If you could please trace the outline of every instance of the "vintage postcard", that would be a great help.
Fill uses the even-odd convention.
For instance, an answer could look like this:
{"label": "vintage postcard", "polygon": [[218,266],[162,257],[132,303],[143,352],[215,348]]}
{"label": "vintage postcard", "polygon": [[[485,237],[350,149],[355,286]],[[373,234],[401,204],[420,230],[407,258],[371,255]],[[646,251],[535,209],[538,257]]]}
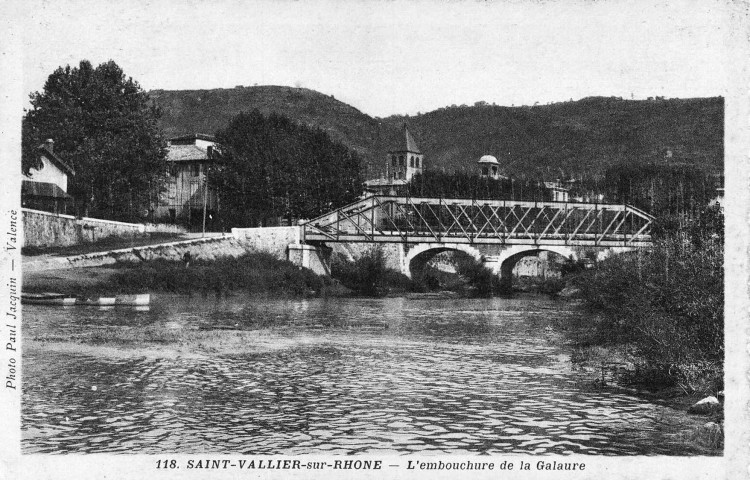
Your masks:
{"label": "vintage postcard", "polygon": [[0,206],[0,408],[0,478],[50,478],[744,478],[747,474],[748,124],[748,4],[744,2],[332,1],[126,1],[6,2],[0,51],[3,188]]}

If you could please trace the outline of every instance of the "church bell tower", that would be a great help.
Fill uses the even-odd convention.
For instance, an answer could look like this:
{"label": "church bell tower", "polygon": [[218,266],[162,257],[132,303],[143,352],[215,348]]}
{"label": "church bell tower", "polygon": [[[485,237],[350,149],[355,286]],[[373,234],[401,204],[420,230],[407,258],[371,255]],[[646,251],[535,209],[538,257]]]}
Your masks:
{"label": "church bell tower", "polygon": [[424,165],[424,155],[420,150],[405,124],[402,134],[399,138],[399,143],[387,152],[387,162],[389,175],[389,180],[404,180],[408,183],[416,173],[423,173]]}

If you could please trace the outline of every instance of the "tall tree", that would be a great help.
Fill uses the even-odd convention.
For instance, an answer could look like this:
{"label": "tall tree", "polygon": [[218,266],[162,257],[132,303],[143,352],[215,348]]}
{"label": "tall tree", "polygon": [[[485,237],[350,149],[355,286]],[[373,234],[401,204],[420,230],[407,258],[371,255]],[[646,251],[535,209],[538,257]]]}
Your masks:
{"label": "tall tree", "polygon": [[23,124],[23,168],[25,172],[39,161],[33,149],[49,137],[54,140],[56,153],[73,167],[77,174],[69,182],[69,192],[75,199],[79,212],[102,217],[120,219],[136,219],[156,203],[165,173],[166,144],[157,125],[159,113],[136,81],[126,76],[121,68],[111,60],[94,68],[88,60],[82,60],[77,67],[60,67],[49,76],[42,92],[31,93],[32,109],[26,113]]}
{"label": "tall tree", "polygon": [[324,131],[296,124],[284,116],[273,114],[266,117],[257,111],[241,113],[232,119],[226,128],[216,133],[216,140],[221,146],[222,163],[209,173],[209,180],[220,193],[223,217],[235,226],[257,226],[260,222],[273,217],[309,218],[354,201],[362,191],[359,154],[334,141]]}

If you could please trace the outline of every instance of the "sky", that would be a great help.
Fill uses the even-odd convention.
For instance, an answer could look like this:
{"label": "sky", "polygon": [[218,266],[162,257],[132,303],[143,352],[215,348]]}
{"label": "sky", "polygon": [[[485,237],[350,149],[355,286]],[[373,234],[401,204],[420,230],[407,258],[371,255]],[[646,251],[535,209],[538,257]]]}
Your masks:
{"label": "sky", "polygon": [[113,59],[146,90],[231,88],[237,85],[283,85],[309,88],[332,95],[372,116],[425,112],[453,104],[471,104],[480,101],[502,105],[533,105],[597,95],[641,99],[652,96],[679,97],[702,97],[726,95],[726,44],[729,40],[729,7],[721,1],[493,1],[247,1],[219,0],[37,1],[33,9],[16,2],[15,16],[21,20],[23,92],[42,91],[47,76],[58,67],[88,59],[95,64]]}

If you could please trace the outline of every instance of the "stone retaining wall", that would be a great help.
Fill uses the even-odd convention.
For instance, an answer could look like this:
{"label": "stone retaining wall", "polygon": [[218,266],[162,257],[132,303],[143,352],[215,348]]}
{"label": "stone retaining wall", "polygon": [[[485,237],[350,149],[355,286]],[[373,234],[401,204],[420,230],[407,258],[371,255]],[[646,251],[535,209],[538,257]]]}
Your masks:
{"label": "stone retaining wall", "polygon": [[127,262],[139,262],[159,259],[181,261],[186,252],[190,253],[193,261],[200,260],[210,260],[227,257],[238,257],[250,251],[247,245],[233,237],[211,237],[154,245],[78,255],[65,258],[55,258],[47,262],[48,265],[31,262],[24,264],[24,269],[29,271],[60,268],[81,267],[92,267]]}
{"label": "stone retaining wall", "polygon": [[125,238],[133,238],[145,236],[151,233],[185,233],[186,231],[183,227],[165,224],[135,224],[83,217],[79,218],[69,215],[56,214],[48,212],[22,208],[24,235],[23,246],[34,247],[59,247],[91,243],[110,237]]}
{"label": "stone retaining wall", "polygon": [[267,252],[280,259],[287,259],[287,249],[290,244],[299,244],[301,236],[301,227],[295,226],[290,227],[275,227],[253,228],[232,228],[232,236],[254,250]]}

